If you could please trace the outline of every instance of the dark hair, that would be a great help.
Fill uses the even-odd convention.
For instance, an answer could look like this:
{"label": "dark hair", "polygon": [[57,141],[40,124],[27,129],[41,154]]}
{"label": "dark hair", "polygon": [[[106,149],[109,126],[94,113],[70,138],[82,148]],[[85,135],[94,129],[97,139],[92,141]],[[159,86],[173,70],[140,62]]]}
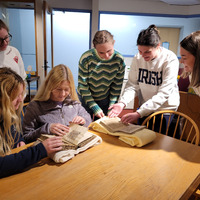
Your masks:
{"label": "dark hair", "polygon": [[8,33],[9,31],[9,29],[7,25],[0,19],[0,31],[2,28],[7,30]]}
{"label": "dark hair", "polygon": [[[186,37],[180,42],[180,46],[183,48],[195,57],[195,62],[193,67],[191,83],[190,82],[190,86],[194,86],[196,87],[200,86],[200,31],[197,31],[192,33]],[[186,73],[183,73],[183,77],[186,77],[190,74]]]}
{"label": "dark hair", "polygon": [[161,39],[159,35],[159,31],[158,31],[156,26],[154,25],[150,25],[147,29],[143,30],[139,33],[137,41],[137,45],[148,46],[157,47],[158,43],[159,44]]}

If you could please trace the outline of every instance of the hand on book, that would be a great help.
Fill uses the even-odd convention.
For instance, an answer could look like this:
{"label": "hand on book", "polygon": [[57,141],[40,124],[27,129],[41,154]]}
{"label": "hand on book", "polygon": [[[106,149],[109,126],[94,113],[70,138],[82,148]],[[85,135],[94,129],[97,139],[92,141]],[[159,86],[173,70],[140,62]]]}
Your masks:
{"label": "hand on book", "polygon": [[52,155],[51,154],[56,152],[62,150],[62,146],[64,145],[62,141],[62,137],[54,137],[56,136],[46,139],[42,142],[47,152],[48,156]]}
{"label": "hand on book", "polygon": [[97,113],[96,116],[96,117],[101,118],[105,116],[103,112],[104,111],[101,111]]}
{"label": "hand on book", "polygon": [[62,136],[69,132],[70,128],[68,126],[58,123],[52,123],[50,126],[50,133],[53,134],[60,136]]}
{"label": "hand on book", "polygon": [[139,119],[140,118],[140,114],[136,112],[132,112],[134,113],[128,113],[122,116],[121,119],[122,123],[126,124],[133,123]]}
{"label": "hand on book", "polygon": [[77,124],[84,125],[86,122],[84,118],[80,116],[77,116],[73,118],[72,123]]}

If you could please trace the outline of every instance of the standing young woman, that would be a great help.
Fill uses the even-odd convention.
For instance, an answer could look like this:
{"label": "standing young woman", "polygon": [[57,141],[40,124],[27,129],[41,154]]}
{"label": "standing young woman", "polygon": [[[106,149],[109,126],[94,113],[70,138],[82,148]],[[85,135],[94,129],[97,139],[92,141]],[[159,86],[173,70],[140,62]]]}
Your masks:
{"label": "standing young woman", "polygon": [[122,96],[118,103],[110,107],[109,109],[112,109],[109,114],[109,118],[110,117],[118,116],[126,105],[138,95],[139,101],[139,107],[136,112],[130,113],[123,115],[121,119],[123,123],[131,123],[137,120],[140,125],[146,117],[152,113],[159,110],[167,109],[176,110],[179,105],[179,93],[177,83],[177,78],[179,66],[179,62],[176,55],[172,52],[160,46],[160,37],[156,25],[150,25],[146,30],[142,30],[138,35],[137,44],[139,52],[133,59],[130,70],[127,84],[126,85]]}
{"label": "standing young woman", "polygon": [[9,45],[10,40],[12,37],[6,24],[0,19],[0,67],[7,67],[12,69],[13,70],[22,77],[22,78],[24,81],[27,76],[25,70],[23,61],[19,52],[15,47],[9,46]]}
{"label": "standing young woman", "polygon": [[49,139],[33,147],[30,147],[18,153],[8,155],[13,147],[14,148],[25,145],[23,138],[22,140],[21,121],[21,116],[20,116],[23,104],[23,100],[25,88],[25,84],[22,78],[15,72],[9,68],[4,67],[0,69],[0,178],[16,173],[21,171],[27,167],[37,162],[41,159],[45,157],[49,154],[53,153],[62,149],[61,145],[63,145],[62,141],[60,137],[55,137],[49,140]]}
{"label": "standing young woman", "polygon": [[183,78],[185,78],[189,76],[190,84],[190,86],[199,97],[200,95],[200,31],[197,31],[192,33],[183,39],[180,43],[180,47],[181,63],[185,64],[184,65],[184,69]]}
{"label": "standing young woman", "polygon": [[124,75],[125,66],[124,59],[121,54],[114,50],[114,44],[115,42],[111,33],[105,30],[97,31],[94,37],[93,42],[94,48],[87,51],[81,56],[79,63],[78,88],[79,98],[83,106],[91,116],[95,115],[95,119],[97,119],[107,115],[109,106],[110,106],[117,102],[121,91]]}

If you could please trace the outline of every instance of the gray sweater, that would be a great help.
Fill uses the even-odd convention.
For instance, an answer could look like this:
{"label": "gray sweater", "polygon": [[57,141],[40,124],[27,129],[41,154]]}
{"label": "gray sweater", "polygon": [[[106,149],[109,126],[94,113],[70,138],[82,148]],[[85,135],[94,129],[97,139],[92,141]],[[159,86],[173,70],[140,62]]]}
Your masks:
{"label": "gray sweater", "polygon": [[51,101],[53,100],[49,100],[47,101],[34,101],[30,102],[28,106],[26,108],[25,114],[23,120],[23,125],[22,125],[24,136],[23,136],[26,142],[32,142],[36,140],[42,134],[50,134],[50,124],[53,123],[60,123],[65,125],[69,125],[69,123],[74,117],[79,116],[83,117],[84,118],[86,122],[83,126],[88,126],[91,122],[91,118],[89,114],[87,112],[81,105],[81,104],[75,101],[65,100],[62,105],[57,102]]}

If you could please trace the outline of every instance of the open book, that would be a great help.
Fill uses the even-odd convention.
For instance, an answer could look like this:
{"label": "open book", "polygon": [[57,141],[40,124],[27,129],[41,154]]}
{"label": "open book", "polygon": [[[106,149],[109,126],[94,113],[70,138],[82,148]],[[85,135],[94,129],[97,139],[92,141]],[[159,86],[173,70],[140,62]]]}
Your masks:
{"label": "open book", "polygon": [[119,139],[128,144],[132,146],[142,147],[143,146],[153,141],[156,137],[156,133],[153,131],[146,128],[144,127],[146,126],[141,126],[132,124],[126,125],[122,123],[120,118],[116,117],[114,118],[104,117],[95,121],[90,124],[90,128],[91,128],[96,131],[104,133],[115,136],[119,136]]}
{"label": "open book", "polygon": [[[101,143],[102,141],[101,137],[98,136],[88,131],[88,128],[75,124],[71,123],[69,127],[70,127],[70,132],[66,133],[63,137],[62,140],[64,144],[62,150],[56,153],[51,157],[54,161],[58,163],[62,163],[65,162],[73,157],[77,154],[93,146],[95,146]],[[53,137],[56,135],[42,134],[40,138],[38,138],[38,141],[42,141],[48,138]]]}
{"label": "open book", "polygon": [[119,132],[120,131],[126,133],[131,133],[129,134],[136,132],[134,131],[140,130],[146,127],[144,126],[137,125],[133,124],[130,124],[126,125],[122,123],[120,118],[116,117],[114,118],[107,118],[103,120],[100,121],[100,124],[104,126],[107,129],[114,134],[115,132]]}

